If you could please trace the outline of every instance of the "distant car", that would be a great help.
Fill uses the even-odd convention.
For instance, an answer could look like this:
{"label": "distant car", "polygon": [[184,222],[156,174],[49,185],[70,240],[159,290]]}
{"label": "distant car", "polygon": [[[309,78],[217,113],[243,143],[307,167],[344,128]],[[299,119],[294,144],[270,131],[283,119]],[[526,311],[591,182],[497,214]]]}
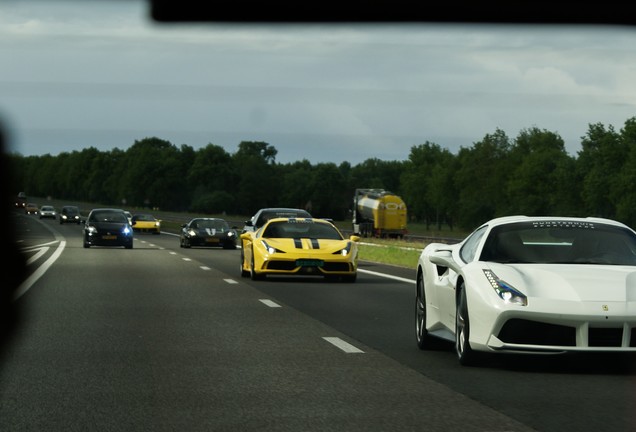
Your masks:
{"label": "distant car", "polygon": [[17,195],[15,202],[15,207],[18,208],[25,208],[25,207],[27,203],[27,197],[25,192],[19,192]]}
{"label": "distant car", "polygon": [[131,224],[135,232],[148,232],[154,234],[160,234],[161,230],[161,221],[157,219],[151,214],[134,214],[131,219]]}
{"label": "distant car", "polygon": [[133,249],[133,231],[123,210],[114,208],[100,208],[91,210],[85,222],[84,229],[84,248],[88,248],[92,246],[122,246],[128,249]]}
{"label": "distant car", "polygon": [[347,282],[355,282],[357,276],[359,236],[353,235],[346,239],[335,225],[328,220],[302,217],[269,219],[258,231],[242,233],[240,237],[242,245],[240,270],[243,277],[250,277],[254,280],[262,279],[268,275],[278,275],[321,276],[329,278],[340,278]]}
{"label": "distant car", "polygon": [[453,342],[459,363],[465,365],[473,364],[480,353],[552,354],[582,352],[636,352],[636,232],[624,224],[612,220],[596,218],[510,216],[490,220],[479,227],[458,244],[431,243],[423,249],[417,267],[415,297],[415,331],[418,348],[425,350],[432,346],[431,339],[440,338]]}
{"label": "distant car", "polygon": [[127,211],[124,211],[124,212],[126,215],[128,219],[130,224],[132,225],[132,216],[131,212]]}
{"label": "distant car", "polygon": [[66,205],[61,208],[59,214],[59,224],[71,223],[80,224],[81,222],[81,216],[79,208],[76,206]]}
{"label": "distant car", "polygon": [[295,208],[284,208],[276,207],[274,208],[263,208],[257,211],[250,219],[246,221],[242,231],[242,233],[256,231],[266,223],[269,219],[281,217],[293,217],[312,218],[311,214],[306,210]]}
{"label": "distant car", "polygon": [[25,207],[25,213],[28,214],[33,214],[37,215],[39,210],[37,204],[33,203],[27,203]]}
{"label": "distant car", "polygon": [[46,218],[56,219],[57,215],[56,211],[54,207],[49,205],[43,205],[39,210],[39,219]]}
{"label": "distant car", "polygon": [[231,227],[226,220],[219,218],[194,218],[189,223],[182,225],[180,236],[180,247],[185,248],[189,248],[193,246],[220,247],[227,249],[235,249],[237,245],[238,237],[235,227]]}

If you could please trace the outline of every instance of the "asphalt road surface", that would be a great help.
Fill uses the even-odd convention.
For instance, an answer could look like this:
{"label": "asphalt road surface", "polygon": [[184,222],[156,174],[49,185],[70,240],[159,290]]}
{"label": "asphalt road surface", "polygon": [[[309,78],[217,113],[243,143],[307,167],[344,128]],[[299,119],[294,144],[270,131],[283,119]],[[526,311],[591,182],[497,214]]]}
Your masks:
{"label": "asphalt road surface", "polygon": [[81,227],[16,213],[17,239],[29,259],[28,274],[14,301],[20,313],[19,325],[3,348],[0,374],[0,431],[469,431],[636,431],[636,370],[633,357],[601,356],[488,356],[480,367],[460,367],[449,344],[440,343],[438,349],[423,352],[416,348],[414,332],[414,271],[362,262],[356,284],[325,281],[320,278],[270,277],[258,282],[239,276],[239,250],[179,248],[178,236],[137,234],[133,249],[82,246]]}

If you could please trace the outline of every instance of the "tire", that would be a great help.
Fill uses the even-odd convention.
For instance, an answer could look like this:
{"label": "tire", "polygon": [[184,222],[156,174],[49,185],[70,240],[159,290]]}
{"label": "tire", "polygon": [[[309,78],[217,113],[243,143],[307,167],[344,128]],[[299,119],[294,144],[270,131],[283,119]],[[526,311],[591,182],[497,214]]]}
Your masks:
{"label": "tire", "polygon": [[85,248],[89,248],[90,246],[90,244],[85,238],[83,242],[83,247]]}
{"label": "tire", "polygon": [[265,275],[255,273],[255,267],[253,253],[250,265],[250,276],[253,281],[262,280],[265,278]]}
{"label": "tire", "polygon": [[429,348],[431,341],[431,337],[426,329],[426,322],[427,318],[426,311],[426,299],[424,286],[423,275],[421,271],[418,271],[416,286],[415,309],[415,326],[416,342],[419,349],[422,350]]}
{"label": "tire", "polygon": [[243,250],[242,248],[240,259],[241,257],[240,268],[240,273],[241,277],[245,277],[243,278],[250,276],[250,272],[245,270],[244,269],[244,262],[245,262]]}
{"label": "tire", "polygon": [[463,282],[459,287],[460,292],[457,299],[456,308],[455,333],[455,350],[460,364],[466,366],[470,366],[475,364],[477,359],[477,353],[471,348],[469,340],[470,336],[470,322],[465,285]]}

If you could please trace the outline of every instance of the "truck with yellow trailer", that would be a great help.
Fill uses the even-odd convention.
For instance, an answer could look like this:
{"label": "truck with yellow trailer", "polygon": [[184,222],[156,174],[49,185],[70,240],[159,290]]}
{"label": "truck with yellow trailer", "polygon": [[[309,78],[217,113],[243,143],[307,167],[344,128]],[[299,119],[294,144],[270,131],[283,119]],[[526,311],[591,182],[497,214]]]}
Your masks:
{"label": "truck with yellow trailer", "polygon": [[402,238],[407,232],[407,208],[402,198],[389,191],[382,189],[359,188],[355,190],[353,201],[353,228],[354,234],[364,237],[397,238]]}

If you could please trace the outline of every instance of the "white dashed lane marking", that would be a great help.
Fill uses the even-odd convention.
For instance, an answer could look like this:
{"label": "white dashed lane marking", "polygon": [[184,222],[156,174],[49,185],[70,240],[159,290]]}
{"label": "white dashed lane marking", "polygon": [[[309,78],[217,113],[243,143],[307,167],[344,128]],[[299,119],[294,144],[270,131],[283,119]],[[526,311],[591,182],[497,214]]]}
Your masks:
{"label": "white dashed lane marking", "polygon": [[323,339],[337,347],[343,351],[347,353],[363,353],[365,352],[337,337],[323,337]]}
{"label": "white dashed lane marking", "polygon": [[273,308],[281,307],[280,305],[270,300],[266,299],[260,299],[261,302],[266,305]]}

